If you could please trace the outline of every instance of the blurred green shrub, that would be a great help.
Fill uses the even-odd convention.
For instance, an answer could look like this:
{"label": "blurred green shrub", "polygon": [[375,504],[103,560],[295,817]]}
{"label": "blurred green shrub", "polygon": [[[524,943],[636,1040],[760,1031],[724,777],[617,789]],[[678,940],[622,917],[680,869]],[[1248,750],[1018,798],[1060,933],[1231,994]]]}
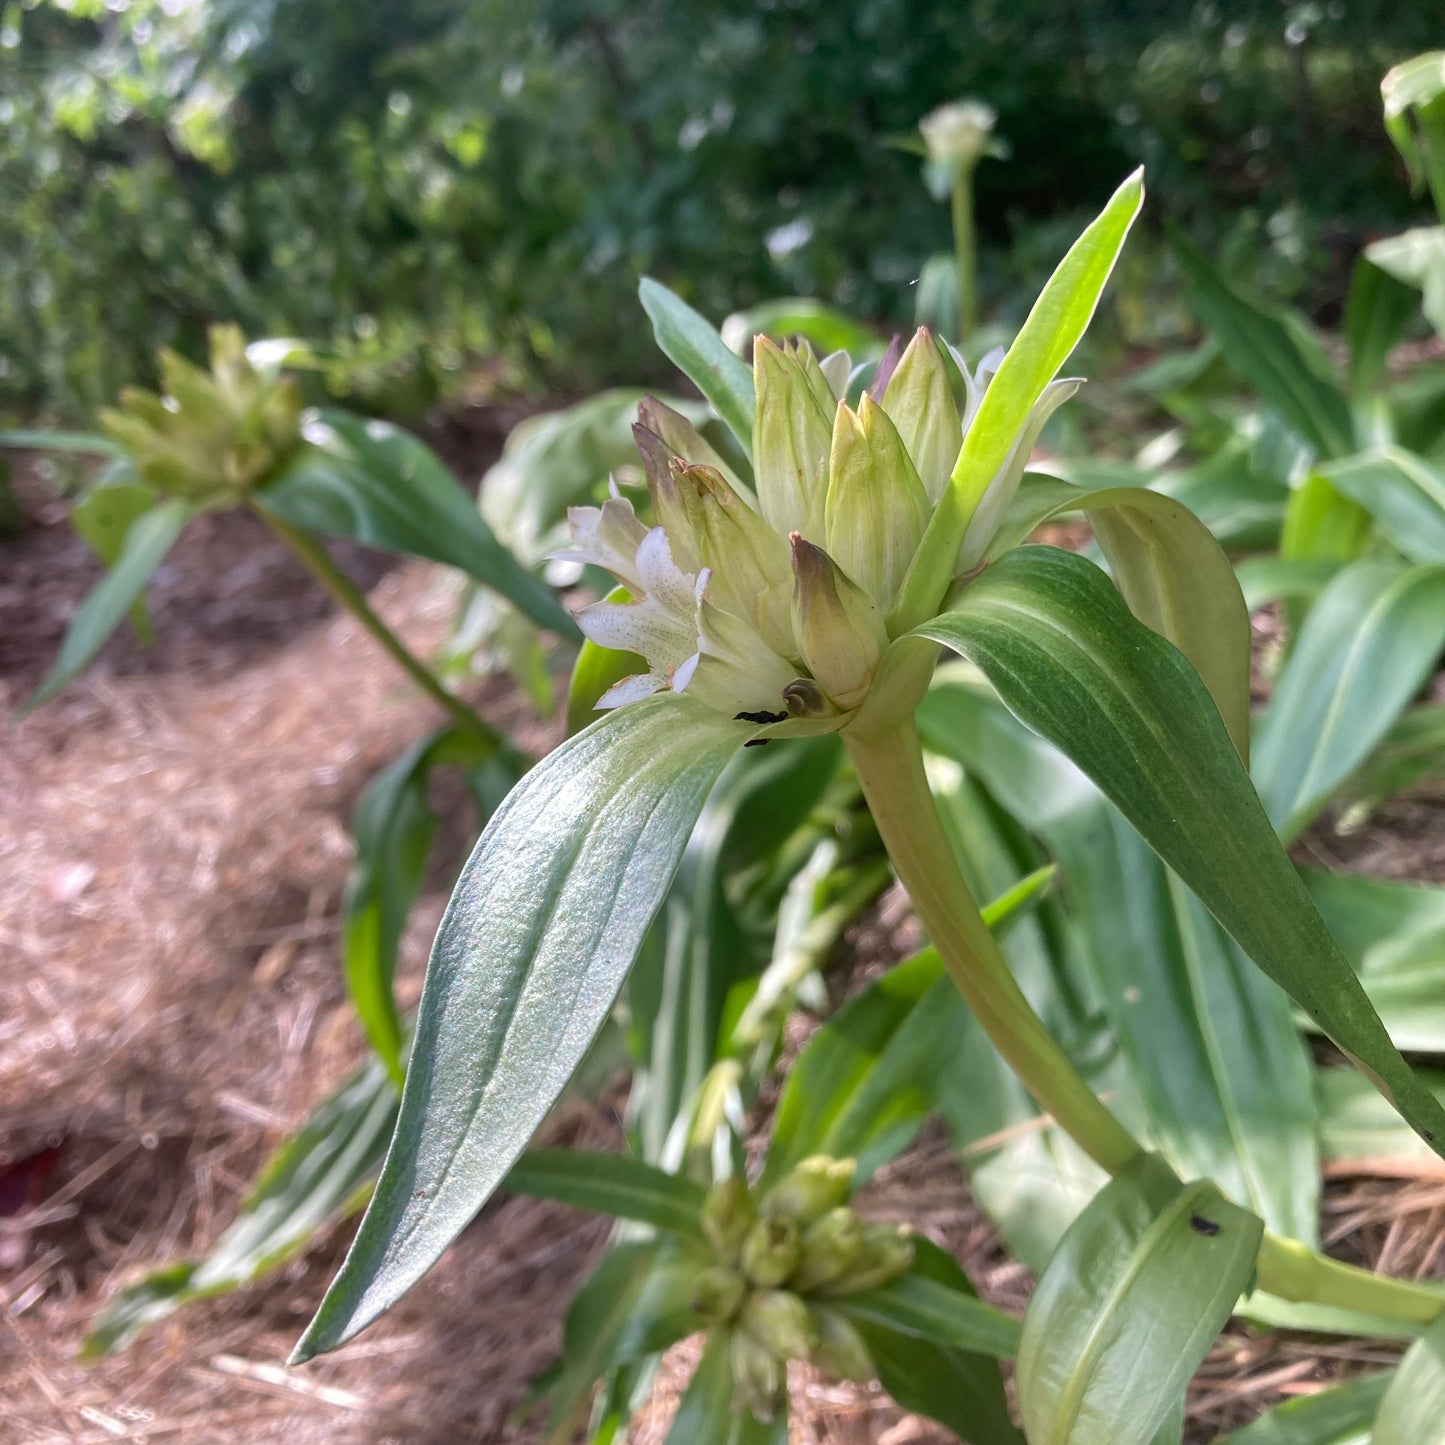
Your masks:
{"label": "blurred green shrub", "polygon": [[1147,161],[1160,204],[1211,246],[1228,230],[1266,285],[1293,292],[1371,232],[1409,218],[1395,159],[1379,132],[1376,83],[1383,68],[1434,41],[1428,8],[1365,0],[1350,4],[1207,3],[873,0],[841,7],[808,0],[547,0],[523,8],[496,0],[210,0],[7,0],[0,20],[0,407],[87,411],[126,381],[147,381],[159,345],[200,357],[209,321],[232,318],[252,333],[306,335],[335,353],[334,380],[366,404],[411,413],[463,385],[477,356],[502,358],[506,380],[571,385],[627,374],[646,381],[652,361],[620,326],[638,272],[660,272],[713,315],[789,293],[831,299],[866,317],[908,318],[922,259],[947,245],[947,220],[916,185],[916,161],[883,145],[941,100],[972,93],[995,107],[1015,160],[978,176],[984,312],[1017,284],[1016,242],[1034,222],[1098,200],[1131,161]]}

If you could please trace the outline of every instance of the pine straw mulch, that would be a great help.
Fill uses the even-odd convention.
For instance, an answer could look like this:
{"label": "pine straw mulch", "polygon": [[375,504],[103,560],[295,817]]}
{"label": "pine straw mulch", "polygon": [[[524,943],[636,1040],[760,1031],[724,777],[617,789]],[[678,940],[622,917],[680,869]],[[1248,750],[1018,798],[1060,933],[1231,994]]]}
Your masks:
{"label": "pine straw mulch", "polygon": [[[566,1301],[606,1246],[605,1222],[528,1199],[495,1200],[418,1289],[351,1348],[297,1371],[281,1364],[339,1262],[350,1227],[341,1228],[252,1290],[184,1310],[115,1359],[83,1364],[75,1352],[99,1304],[151,1264],[203,1251],[225,1225],[260,1160],[364,1052],[336,970],[339,906],[350,857],[346,820],[368,778],[435,719],[372,648],[248,522],[212,518],[187,536],[156,582],[156,651],[117,638],[83,681],[0,743],[0,1442],[335,1442],[527,1442],[541,1438],[537,1421],[515,1418],[532,1378],[555,1358]],[[1193,1391],[1191,1439],[1204,1441],[1276,1400],[1394,1358],[1379,1345],[1237,1331],[1214,1350]],[[1019,1312],[1031,1285],[973,1206],[943,1135],[931,1130],[864,1195],[871,1213],[909,1219],[963,1260],[986,1298]],[[0,555],[0,710],[8,712],[36,683],[93,568],[56,517]],[[1338,1251],[1407,1274],[1441,1271],[1445,1182],[1440,1179],[1331,1179],[1325,1228]],[[945,1431],[903,1414],[877,1393],[797,1371],[795,1442],[834,1445],[948,1441]],[[1310,846],[1351,849],[1349,864],[1399,876],[1445,876],[1445,805],[1420,798],[1396,806],[1381,830]],[[372,585],[375,604],[418,647],[440,637],[454,600],[429,569],[387,567],[354,549],[344,560]],[[896,891],[848,939],[836,978],[849,991],[908,947],[905,907]],[[636,1438],[658,1443],[697,1352],[693,1341],[671,1351]],[[406,938],[401,986],[414,994],[442,902],[446,868],[440,863]],[[616,1100],[573,1109],[554,1125],[558,1142],[617,1147]],[[553,739],[495,683],[477,691],[479,706],[539,754]],[[470,827],[461,797],[442,789],[443,854],[456,861]]]}

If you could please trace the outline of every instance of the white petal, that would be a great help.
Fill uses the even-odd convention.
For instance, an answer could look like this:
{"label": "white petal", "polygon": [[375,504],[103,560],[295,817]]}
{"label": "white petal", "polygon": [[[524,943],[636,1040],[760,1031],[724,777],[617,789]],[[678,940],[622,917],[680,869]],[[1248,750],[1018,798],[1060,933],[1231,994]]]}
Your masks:
{"label": "white petal", "polygon": [[640,654],[646,659],[652,669],[667,674],[697,650],[696,636],[690,618],[686,622],[680,621],[646,601],[624,604],[600,602],[582,609],[577,616],[578,623],[585,636],[603,647]]}
{"label": "white petal", "polygon": [[691,618],[695,609],[695,579],[678,568],[674,561],[666,533],[661,527],[654,527],[641,542],[636,552],[636,567],[643,590],[666,612],[680,618]]}
{"label": "white petal", "polygon": [[592,563],[610,572],[632,591],[640,592],[642,588],[636,561],[637,552],[648,533],[636,517],[631,501],[613,496],[600,507],[574,507],[568,509],[568,523],[572,545],[554,554],[558,558]]}
{"label": "white petal", "polygon": [[648,673],[635,675],[622,679],[605,692],[594,706],[596,710],[608,709],[639,701],[656,693],[666,686],[666,680],[658,674]]}
{"label": "white petal", "polygon": [[675,673],[673,687],[731,716],[741,712],[787,712],[781,691],[797,676],[797,670],[767,646],[750,624],[704,600],[699,608],[698,656]]}

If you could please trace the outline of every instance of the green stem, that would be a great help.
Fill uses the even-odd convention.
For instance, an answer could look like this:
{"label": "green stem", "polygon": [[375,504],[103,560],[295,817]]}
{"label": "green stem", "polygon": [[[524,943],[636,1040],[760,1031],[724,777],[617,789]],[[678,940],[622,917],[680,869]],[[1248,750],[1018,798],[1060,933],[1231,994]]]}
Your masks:
{"label": "green stem", "polygon": [[923,926],[957,987],[997,1048],[1038,1103],[1106,1171],[1117,1174],[1143,1151],[1077,1072],[1021,992],[956,865],[926,779],[917,731],[911,717],[887,730],[861,737],[844,733],[862,789],[887,850]]}
{"label": "green stem", "polygon": [[958,344],[962,348],[977,326],[976,270],[977,266],[971,167],[959,166],[952,190],[952,214],[958,293]]}
{"label": "green stem", "polygon": [[[1022,994],[959,872],[929,788],[916,728],[911,717],[900,723],[869,734],[843,733],[865,796],[893,865],[949,975],[997,1049],[1041,1107],[1107,1172],[1117,1175],[1144,1150],[1086,1083]],[[1283,1300],[1327,1305],[1415,1324],[1428,1324],[1445,1310],[1445,1293],[1423,1284],[1389,1278],[1331,1259],[1301,1243],[1265,1233],[1257,1261],[1259,1288]]]}
{"label": "green stem", "polygon": [[456,723],[489,747],[502,748],[506,741],[467,705],[444,687],[436,677],[387,626],[370,605],[363,591],[338,568],[322,545],[307,531],[293,526],[261,507],[252,508],[338,604],[352,614],[423,692],[437,702]]}

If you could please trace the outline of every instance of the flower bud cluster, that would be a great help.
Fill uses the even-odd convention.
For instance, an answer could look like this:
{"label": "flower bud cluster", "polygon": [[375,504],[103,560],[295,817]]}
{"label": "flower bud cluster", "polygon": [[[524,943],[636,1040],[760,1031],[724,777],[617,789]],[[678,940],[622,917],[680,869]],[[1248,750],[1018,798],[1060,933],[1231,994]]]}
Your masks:
{"label": "flower bud cluster", "polygon": [[166,349],[160,356],[164,396],[133,387],[122,390],[119,407],[101,412],[103,429],[127,450],[142,475],[164,494],[198,499],[244,493],[265,485],[300,442],[301,393],[294,380],[251,364],[242,334],[236,326],[218,325],[210,328],[210,371],[201,368]]}
{"label": "flower bud cluster", "polygon": [[558,555],[604,567],[628,591],[629,601],[599,601],[577,618],[586,636],[605,648],[641,654],[649,669],[615,684],[597,704],[612,708],[671,688],[713,708],[764,726],[802,717],[815,729],[839,729],[853,717],[867,697],[890,639],[888,619],[904,588],[915,583],[940,606],[956,575],[975,565],[1017,484],[1038,430],[1075,383],[1056,383],[1046,391],[986,494],[954,564],[928,562],[929,576],[912,577],[930,521],[948,489],[965,437],[997,362],[989,356],[972,375],[959,356],[921,328],[902,352],[891,347],[855,406],[847,401],[850,361],[842,352],[819,360],[805,343],[780,346],[761,336],[754,343],[755,422],[751,440],[753,486],[684,417],[650,397],[642,403],[634,432],[646,473],[651,526],[615,486],[604,505],[570,510],[571,547]]}
{"label": "flower bud cluster", "polygon": [[849,1207],[855,1162],[818,1156],[804,1160],[760,1198],[740,1178],[732,1177],[708,1191],[700,1223],[716,1261],[697,1277],[692,1306],[712,1327],[728,1328],[736,1407],[749,1409],[759,1420],[773,1419],[785,1401],[787,1362],[806,1359],[841,1380],[868,1380],[876,1373],[860,1334],[833,1302],[892,1279],[910,1268],[915,1250],[904,1226],[863,1224]]}

